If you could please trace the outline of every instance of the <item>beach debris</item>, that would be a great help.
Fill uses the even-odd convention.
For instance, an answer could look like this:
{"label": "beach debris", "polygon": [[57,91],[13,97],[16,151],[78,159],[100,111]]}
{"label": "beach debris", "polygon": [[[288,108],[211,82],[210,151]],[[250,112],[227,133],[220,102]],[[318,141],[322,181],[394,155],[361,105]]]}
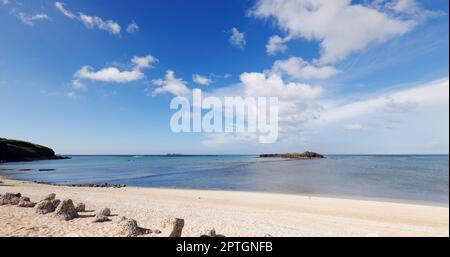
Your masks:
{"label": "beach debris", "polygon": [[17,205],[20,201],[21,194],[19,193],[6,193],[0,197],[0,205],[5,205],[9,204],[13,205]]}
{"label": "beach debris", "polygon": [[152,233],[152,230],[139,227],[136,220],[132,219],[129,219],[125,217],[122,217],[119,222],[119,226],[120,230],[119,229],[119,234],[127,237],[135,237],[141,235],[148,234]]}
{"label": "beach debris", "polygon": [[56,194],[54,193],[52,193],[48,195],[42,200],[49,200],[50,201],[55,200],[56,196]]}
{"label": "beach debris", "polygon": [[19,202],[18,205],[20,207],[28,208],[32,208],[35,207],[36,203],[32,202],[31,201],[29,197],[21,197]]}
{"label": "beach debris", "polygon": [[80,204],[79,202],[76,206],[76,211],[79,212],[84,212],[86,211],[86,207],[85,204],[80,202]]}
{"label": "beach debris", "polygon": [[55,215],[60,218],[67,221],[71,220],[79,216],[78,215],[78,214],[72,200],[71,199],[67,199],[67,200],[62,201],[57,208],[55,212]]}
{"label": "beach debris", "polygon": [[161,234],[163,232],[160,230],[156,229],[152,231],[154,232],[153,233],[157,234]]}
{"label": "beach debris", "polygon": [[181,237],[183,228],[184,226],[184,219],[176,218],[173,223],[173,229],[169,237]]}
{"label": "beach debris", "polygon": [[103,222],[112,221],[107,217],[111,215],[111,212],[109,208],[104,208],[96,213],[94,221],[93,221],[94,223]]}
{"label": "beach debris", "polygon": [[216,234],[216,233],[215,229],[212,229],[209,234],[210,235],[202,235],[199,237],[225,237],[224,235]]}

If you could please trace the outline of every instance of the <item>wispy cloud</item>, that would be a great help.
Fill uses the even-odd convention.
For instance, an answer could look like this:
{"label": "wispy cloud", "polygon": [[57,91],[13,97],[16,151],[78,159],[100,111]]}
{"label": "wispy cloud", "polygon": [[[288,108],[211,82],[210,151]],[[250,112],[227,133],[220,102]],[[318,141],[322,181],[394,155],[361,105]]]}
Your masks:
{"label": "wispy cloud", "polygon": [[138,32],[140,28],[137,24],[137,23],[133,21],[133,22],[128,25],[126,29],[127,32],[130,33],[134,33]]}
{"label": "wispy cloud", "polygon": [[197,74],[194,74],[192,79],[194,83],[204,86],[207,86],[211,84],[212,82],[213,81],[209,78],[208,77]]}
{"label": "wispy cloud", "polygon": [[293,78],[302,80],[319,79],[326,79],[331,77],[339,73],[339,70],[338,70],[332,66],[327,65],[323,66],[317,66],[306,61],[299,57],[292,57],[286,60],[279,60],[275,62],[272,68],[272,72],[281,74],[285,74]]}
{"label": "wispy cloud", "polygon": [[229,40],[230,44],[236,47],[240,48],[244,48],[246,44],[245,33],[241,32],[235,27],[233,27],[230,31],[230,35],[231,33]]}
{"label": "wispy cloud", "polygon": [[364,126],[358,123],[352,123],[350,124],[346,124],[344,127],[344,129],[351,131],[362,132],[369,130]]}
{"label": "wispy cloud", "polygon": [[52,19],[45,13],[40,13],[32,15],[27,14],[22,12],[19,12],[17,15],[18,18],[25,24],[29,26],[34,26],[36,21],[48,21]]}
{"label": "wispy cloud", "polygon": [[92,29],[96,28],[97,29],[107,31],[113,35],[120,35],[121,31],[121,26],[116,22],[112,20],[105,20],[100,17],[88,15],[81,12],[79,12],[76,14],[70,10],[66,8],[64,3],[60,2],[55,2],[55,7],[65,16],[71,19],[77,20],[84,24],[86,28]]}

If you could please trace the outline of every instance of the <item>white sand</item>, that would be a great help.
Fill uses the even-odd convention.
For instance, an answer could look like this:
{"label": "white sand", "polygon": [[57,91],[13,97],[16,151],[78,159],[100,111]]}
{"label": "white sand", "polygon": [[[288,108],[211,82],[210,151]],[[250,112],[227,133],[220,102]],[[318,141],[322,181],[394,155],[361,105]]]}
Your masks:
{"label": "white sand", "polygon": [[[32,201],[38,201],[50,193],[56,193],[58,199],[72,199],[75,203],[84,202],[89,210],[97,210],[108,206],[116,216],[112,217],[112,222],[102,223],[92,223],[93,217],[84,217],[66,222],[55,218],[54,214],[40,215],[35,213],[34,209],[22,208],[15,206],[0,206],[0,236],[117,236],[117,222],[121,216],[136,219],[141,227],[162,230],[160,235],[152,234],[148,236],[167,236],[171,230],[171,222],[173,218],[185,218],[185,226],[182,236],[198,236],[214,228],[219,233],[228,236],[264,236],[268,234],[275,236],[293,236],[297,237],[316,236],[449,236],[449,207],[443,207],[374,201],[338,199],[276,194],[212,191],[135,188],[80,188],[51,186],[0,178],[0,195],[7,192],[18,193],[30,197]],[[86,216],[93,213],[81,213]]]}

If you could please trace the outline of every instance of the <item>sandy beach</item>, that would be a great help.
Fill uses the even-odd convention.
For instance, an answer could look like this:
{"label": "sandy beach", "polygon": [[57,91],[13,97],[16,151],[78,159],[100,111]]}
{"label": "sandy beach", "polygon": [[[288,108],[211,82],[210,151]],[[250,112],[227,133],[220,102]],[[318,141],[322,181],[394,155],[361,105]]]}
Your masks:
{"label": "sandy beach", "polygon": [[183,236],[197,237],[213,229],[226,236],[272,236],[279,237],[292,236],[296,237],[327,236],[449,236],[449,208],[445,207],[374,201],[341,199],[262,193],[139,188],[89,188],[54,186],[0,178],[0,194],[11,193],[20,193],[36,203],[50,193],[55,193],[58,199],[72,199],[75,203],[82,202],[86,204],[86,209],[94,211],[107,207],[111,209],[113,215],[110,222],[100,223],[93,223],[92,212],[82,213],[80,217],[70,221],[63,221],[56,218],[52,213],[44,215],[36,213],[34,209],[8,205],[0,206],[0,236],[108,236],[118,236],[118,223],[122,215],[136,220],[141,227],[162,231],[158,234],[153,233],[145,236],[154,236],[163,237],[168,236],[172,229],[172,223],[175,218],[181,218],[185,220]]}

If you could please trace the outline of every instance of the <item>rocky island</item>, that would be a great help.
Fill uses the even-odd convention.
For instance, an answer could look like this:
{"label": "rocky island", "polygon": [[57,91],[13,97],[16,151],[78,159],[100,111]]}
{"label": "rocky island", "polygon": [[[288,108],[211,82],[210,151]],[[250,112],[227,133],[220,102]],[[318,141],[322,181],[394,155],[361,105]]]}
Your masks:
{"label": "rocky island", "polygon": [[55,152],[51,149],[47,147],[23,141],[10,139],[0,138],[0,163],[5,162],[35,161],[38,160],[46,160],[69,159],[66,157],[55,155]]}
{"label": "rocky island", "polygon": [[299,153],[295,153],[275,154],[262,154],[261,153],[260,158],[277,158],[296,159],[322,159],[326,158],[322,155],[314,152],[305,151],[307,152]]}

